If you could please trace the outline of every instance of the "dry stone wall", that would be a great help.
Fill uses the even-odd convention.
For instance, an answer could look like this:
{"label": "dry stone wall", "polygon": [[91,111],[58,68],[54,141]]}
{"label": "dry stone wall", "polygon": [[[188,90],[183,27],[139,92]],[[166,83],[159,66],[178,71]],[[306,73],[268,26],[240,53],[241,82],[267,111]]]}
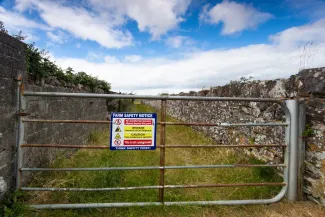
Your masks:
{"label": "dry stone wall", "polygon": [[[306,103],[307,111],[306,121],[308,126],[305,132],[306,152],[304,182],[304,191],[307,198],[321,204],[325,205],[325,93],[325,68],[304,69],[296,75],[291,76],[289,79],[281,79],[265,81],[249,81],[245,80],[234,82],[224,86],[214,87],[208,90],[204,90],[197,92],[181,93],[176,95],[195,96],[249,97],[288,99],[296,98]],[[168,101],[167,108],[168,114],[182,121],[193,122],[201,122],[216,123],[223,122],[235,123],[284,121],[285,117],[284,112],[280,105],[270,103],[244,102],[215,102],[193,101]],[[206,127],[193,127],[196,129],[203,132],[220,144],[284,144],[284,127],[242,127],[238,128]],[[272,163],[283,162],[282,150],[277,148],[263,148],[259,149],[245,149],[246,153],[264,161]],[[160,109],[160,101],[146,101],[144,102]]]}

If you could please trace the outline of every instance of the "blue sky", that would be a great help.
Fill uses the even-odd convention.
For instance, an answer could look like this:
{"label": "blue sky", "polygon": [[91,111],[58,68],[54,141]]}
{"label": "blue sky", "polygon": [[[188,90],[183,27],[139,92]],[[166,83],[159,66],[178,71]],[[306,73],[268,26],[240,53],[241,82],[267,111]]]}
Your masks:
{"label": "blue sky", "polygon": [[325,2],[321,0],[267,0],[263,1],[199,0],[82,0],[60,0],[56,1],[42,0],[0,0],[0,19],[11,33],[21,30],[28,36],[27,42],[35,42],[38,47],[48,49],[52,58],[63,68],[70,66],[77,71],[84,71],[112,83],[113,89],[128,92],[155,94],[162,92],[174,92],[194,90],[225,84],[242,76],[252,76],[256,79],[271,79],[290,76],[303,68],[325,66]]}

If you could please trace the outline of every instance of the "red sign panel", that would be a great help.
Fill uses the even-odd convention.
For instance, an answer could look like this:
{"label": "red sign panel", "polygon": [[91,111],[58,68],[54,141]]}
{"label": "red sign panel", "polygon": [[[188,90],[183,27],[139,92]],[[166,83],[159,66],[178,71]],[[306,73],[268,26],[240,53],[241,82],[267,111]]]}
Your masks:
{"label": "red sign panel", "polygon": [[152,125],[153,123],[153,121],[152,120],[148,120],[144,119],[145,120],[137,119],[125,119],[124,121],[124,125]]}
{"label": "red sign panel", "polygon": [[124,145],[128,145],[130,146],[135,145],[139,146],[144,145],[152,145],[152,140],[124,140]]}

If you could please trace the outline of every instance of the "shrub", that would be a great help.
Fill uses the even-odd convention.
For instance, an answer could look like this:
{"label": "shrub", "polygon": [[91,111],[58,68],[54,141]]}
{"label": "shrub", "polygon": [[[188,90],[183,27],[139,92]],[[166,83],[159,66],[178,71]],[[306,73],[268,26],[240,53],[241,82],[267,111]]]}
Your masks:
{"label": "shrub", "polygon": [[[55,63],[51,61],[47,51],[43,49],[41,50],[35,46],[35,42],[27,45],[26,53],[26,57],[28,74],[28,78],[33,81],[49,78],[47,77],[55,77],[62,85],[64,82],[76,85],[80,84],[86,87],[93,92],[97,89],[102,89],[105,93],[109,93],[111,86],[108,82],[98,79],[84,72],[73,73],[75,71],[69,66],[65,71]],[[22,31],[18,31],[20,33],[12,35],[12,36],[22,41],[26,39],[26,36],[23,35]],[[6,30],[2,21],[0,21],[0,34],[8,34],[8,31]]]}
{"label": "shrub", "polygon": [[36,47],[34,43],[28,45],[26,55],[27,53],[27,63],[29,79],[35,81],[45,78],[52,77],[56,78],[62,83],[64,82],[76,85],[80,84],[84,86],[89,88],[89,90],[93,92],[97,89],[102,89],[106,93],[108,93],[111,87],[110,83],[107,82],[87,74],[87,73],[82,71],[74,74],[74,70],[70,67],[65,70],[63,70],[53,62],[49,60],[48,52],[44,50],[40,50]]}

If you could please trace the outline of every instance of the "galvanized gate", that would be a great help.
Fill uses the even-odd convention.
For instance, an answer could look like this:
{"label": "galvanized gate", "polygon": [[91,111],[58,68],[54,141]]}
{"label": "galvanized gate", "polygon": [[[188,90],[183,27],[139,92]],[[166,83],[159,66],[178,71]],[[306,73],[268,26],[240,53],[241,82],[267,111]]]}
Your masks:
{"label": "galvanized gate", "polygon": [[[296,200],[297,196],[298,170],[298,159],[299,155],[298,140],[298,101],[294,100],[281,101],[276,99],[260,98],[209,97],[169,96],[116,95],[106,94],[74,93],[40,92],[24,91],[20,81],[17,88],[17,99],[19,103],[17,108],[19,129],[17,138],[17,165],[16,188],[25,191],[103,191],[130,190],[153,189],[159,189],[159,202],[145,202],[123,203],[119,202],[111,203],[60,204],[36,204],[31,206],[38,209],[88,208],[93,208],[114,207],[162,205],[168,206],[173,205],[228,205],[251,204],[266,204],[278,202],[286,195],[289,200]],[[85,120],[49,120],[29,119],[25,118],[25,114],[26,101],[30,96],[47,97],[88,98],[119,99],[128,99],[161,100],[161,117],[158,123],[161,128],[160,145],[156,147],[160,149],[160,166],[122,167],[88,168],[30,168],[24,167],[23,159],[24,149],[31,147],[46,148],[69,148],[92,149],[109,149],[109,146],[66,145],[56,144],[26,144],[24,140],[24,125],[30,122],[55,123],[72,123],[95,124],[107,124],[111,121]],[[168,100],[210,101],[229,101],[252,102],[269,102],[279,104],[284,110],[286,117],[286,121],[281,123],[197,123],[173,122],[166,122],[166,104]],[[141,186],[121,187],[99,188],[47,188],[25,187],[21,186],[23,176],[25,172],[54,171],[111,171],[114,170],[160,170],[159,185],[155,186]],[[190,145],[169,145],[165,143],[166,133],[165,129],[166,125],[208,126],[228,127],[251,126],[275,127],[280,126],[285,127],[285,142],[281,145]],[[283,148],[284,163],[278,164],[243,164],[221,165],[211,165],[165,166],[165,150],[171,148],[175,149],[184,148],[260,148],[262,147],[279,147]],[[245,167],[249,168],[258,167],[270,167],[283,168],[283,182],[253,183],[213,184],[195,185],[165,185],[165,170],[176,169],[184,169],[223,168],[234,168],[237,167]],[[282,186],[281,191],[274,197],[270,199],[242,200],[195,201],[164,201],[164,189],[185,188],[235,187],[242,187],[244,186]]]}

